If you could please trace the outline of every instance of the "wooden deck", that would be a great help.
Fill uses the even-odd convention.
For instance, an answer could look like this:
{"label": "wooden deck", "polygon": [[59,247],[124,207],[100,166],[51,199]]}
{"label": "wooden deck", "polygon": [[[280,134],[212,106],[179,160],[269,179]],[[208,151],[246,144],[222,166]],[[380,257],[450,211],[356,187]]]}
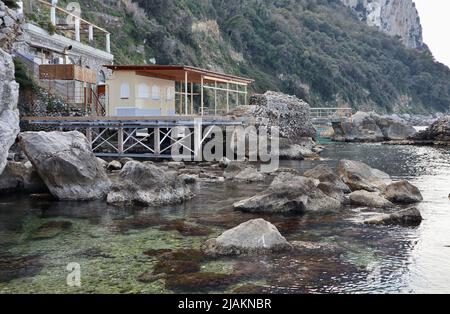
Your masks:
{"label": "wooden deck", "polygon": [[21,120],[28,122],[31,124],[50,125],[62,127],[72,127],[121,126],[163,127],[188,126],[193,126],[200,121],[202,125],[206,126],[215,125],[219,126],[224,125],[244,125],[248,123],[248,119],[229,116],[207,116],[193,115],[191,116],[183,115],[177,116],[153,116],[131,117],[96,116],[74,117],[22,117]]}

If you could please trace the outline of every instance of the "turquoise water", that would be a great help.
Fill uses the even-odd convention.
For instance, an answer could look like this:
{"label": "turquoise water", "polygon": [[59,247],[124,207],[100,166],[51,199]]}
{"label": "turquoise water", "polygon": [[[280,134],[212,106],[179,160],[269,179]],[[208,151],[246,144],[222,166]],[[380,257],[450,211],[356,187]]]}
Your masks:
{"label": "turquoise water", "polygon": [[[232,204],[238,200],[251,196],[265,189],[270,182],[256,184],[202,183],[197,186],[197,197],[182,205],[159,208],[125,208],[109,206],[101,202],[56,202],[17,195],[1,196],[0,201],[0,293],[135,293],[220,292],[315,293],[343,292],[348,293],[450,292],[450,199],[450,151],[432,147],[386,146],[375,144],[329,144],[323,154],[323,161],[283,161],[281,166],[307,170],[321,162],[334,166],[343,158],[359,160],[389,173],[396,179],[407,179],[420,188],[425,200],[419,206],[425,221],[417,228],[365,226],[361,221],[370,214],[361,209],[347,209],[328,215],[311,214],[302,216],[262,216],[275,224],[289,241],[301,241],[309,243],[312,249],[267,256],[209,259],[199,254],[200,245],[206,240],[240,223],[259,216],[232,211]],[[67,286],[67,265],[72,262],[80,264],[81,287]]]}

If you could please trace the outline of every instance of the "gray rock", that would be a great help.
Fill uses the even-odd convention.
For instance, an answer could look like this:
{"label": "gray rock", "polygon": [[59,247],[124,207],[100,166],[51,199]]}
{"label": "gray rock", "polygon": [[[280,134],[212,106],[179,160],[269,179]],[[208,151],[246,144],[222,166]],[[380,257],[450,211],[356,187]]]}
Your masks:
{"label": "gray rock", "polygon": [[287,160],[303,160],[306,158],[314,158],[319,156],[315,151],[315,142],[310,138],[305,138],[301,139],[291,140],[284,138],[279,138],[279,158]]}
{"label": "gray rock", "polygon": [[19,162],[9,161],[6,166],[3,173],[0,176],[0,193],[20,192],[39,193],[44,193],[48,191],[46,186],[30,162],[23,163]]}
{"label": "gray rock", "polygon": [[261,254],[265,254],[293,249],[292,247],[287,241],[279,232],[277,228],[272,224],[262,219],[254,219],[241,224],[234,228],[226,231],[216,238],[208,240],[202,247],[202,251],[207,255],[212,256],[246,255]]}
{"label": "gray rock", "polygon": [[317,186],[322,192],[328,196],[337,200],[341,203],[343,204],[346,202],[345,195],[342,189],[335,185],[331,183],[326,182],[322,182],[317,185]]}
{"label": "gray rock", "polygon": [[392,202],[397,203],[409,204],[418,203],[423,201],[423,196],[418,188],[407,181],[404,180],[402,181],[395,182],[387,186],[383,193],[386,198]]}
{"label": "gray rock", "polygon": [[262,173],[254,166],[244,162],[232,161],[228,165],[224,172],[224,178],[228,180],[244,181],[249,182],[257,182],[265,180],[266,176],[264,173]]}
{"label": "gray rock", "polygon": [[340,201],[327,195],[316,186],[316,182],[312,179],[304,177],[294,173],[285,172],[279,174],[274,180],[269,188],[264,192],[248,199],[237,202],[233,205],[235,209],[245,212],[262,213],[300,213],[322,211],[331,211],[341,208],[342,205]]}
{"label": "gray rock", "polygon": [[98,163],[102,166],[103,169],[107,169],[108,166],[108,162],[101,158],[96,157],[98,158],[97,159]]}
{"label": "gray rock", "polygon": [[175,162],[171,161],[173,162],[168,162],[167,166],[168,166],[169,169],[179,170],[180,169],[185,168],[185,164],[182,162]]}
{"label": "gray rock", "polygon": [[381,214],[377,216],[367,220],[363,223],[370,225],[393,225],[414,226],[419,226],[423,219],[421,215],[419,210],[415,207],[411,207],[391,214]]}
{"label": "gray rock", "polygon": [[422,132],[417,133],[416,135],[411,137],[411,139],[418,142],[418,143],[423,142],[428,142],[438,144],[450,145],[450,116],[446,116],[441,118],[435,122],[426,130]]}
{"label": "gray rock", "polygon": [[378,115],[374,113],[369,114],[381,130],[385,140],[403,140],[408,138],[412,136],[417,133],[416,129],[412,126],[405,124],[407,123],[398,118],[396,119],[391,117],[383,116]]}
{"label": "gray rock", "polygon": [[379,192],[370,192],[364,190],[356,191],[349,194],[350,205],[371,207],[372,208],[393,208],[396,206],[388,200],[383,197]]}
{"label": "gray rock", "polygon": [[270,127],[275,126],[279,128],[279,132],[280,137],[295,141],[305,137],[315,139],[317,135],[316,130],[311,122],[310,115],[310,106],[305,102],[295,97],[276,92],[269,91],[264,94],[252,96],[248,106],[242,106],[238,107],[229,114],[239,117],[252,117],[257,128],[262,127],[270,129]]}
{"label": "gray rock", "polygon": [[120,162],[122,165],[123,166],[127,163],[134,160],[134,159],[127,157],[123,157],[125,158],[121,158],[120,161]]}
{"label": "gray rock", "polygon": [[18,85],[15,81],[14,70],[14,64],[11,55],[0,48],[0,174],[2,173],[6,165],[8,155],[10,147],[13,145],[20,130],[19,127],[19,114],[17,109],[18,95]]}
{"label": "gray rock", "polygon": [[416,131],[414,128],[399,118],[395,119],[387,116],[381,116],[375,113],[369,113],[360,111],[352,116],[351,120],[333,124],[334,132],[333,138],[335,141],[356,142],[378,142],[386,140],[403,140],[414,135]]}
{"label": "gray rock", "polygon": [[115,160],[108,163],[107,168],[108,170],[113,171],[121,170],[122,169],[122,165],[119,161]]}
{"label": "gray rock", "polygon": [[372,168],[365,164],[361,162],[348,160],[340,160],[338,168],[338,172],[342,180],[354,191],[361,190],[365,190],[371,192],[381,191],[385,189],[388,184],[393,183],[389,175],[379,170]]}
{"label": "gray rock", "polygon": [[353,142],[375,142],[380,141],[384,139],[382,132],[371,115],[365,112],[358,112],[353,115],[350,121],[345,121],[341,123],[337,124],[333,124],[334,134],[332,139],[336,141]]}
{"label": "gray rock", "polygon": [[103,199],[109,191],[110,183],[105,171],[92,152],[89,144],[85,136],[79,132],[76,131],[72,132],[26,132],[19,135],[19,142],[22,149],[34,166],[45,183],[52,195],[61,200],[88,200]]}
{"label": "gray rock", "polygon": [[329,183],[333,185],[341,190],[345,193],[350,193],[351,191],[348,185],[343,182],[343,181],[338,175],[335,170],[332,169],[326,165],[322,164],[323,165],[319,165],[312,169],[307,171],[303,175],[306,177],[313,178],[318,180],[323,183]]}
{"label": "gray rock", "polygon": [[179,177],[176,171],[170,171],[166,168],[157,166],[151,163],[143,163],[135,161],[130,161],[125,165],[120,173],[120,180],[114,185],[107,198],[107,202],[113,204],[133,205],[137,204],[149,206],[158,206],[168,204],[181,202],[193,196],[191,189],[184,179]]}

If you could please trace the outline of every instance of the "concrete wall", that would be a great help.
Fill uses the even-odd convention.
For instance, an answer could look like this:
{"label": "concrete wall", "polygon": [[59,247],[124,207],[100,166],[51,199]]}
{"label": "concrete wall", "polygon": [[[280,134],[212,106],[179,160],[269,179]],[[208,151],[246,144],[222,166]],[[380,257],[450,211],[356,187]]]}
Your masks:
{"label": "concrete wall", "polygon": [[[115,71],[107,82],[108,103],[107,106],[107,115],[112,116],[166,116],[175,115],[175,82],[173,81],[136,75],[134,71]],[[159,89],[159,100],[156,96],[155,89]],[[129,88],[129,93],[126,93],[127,89],[127,84]]]}
{"label": "concrete wall", "polygon": [[35,25],[27,23],[23,25],[24,33],[24,43],[18,47],[17,51],[28,57],[33,57],[33,60],[38,63],[49,63],[50,59],[62,58],[62,52],[64,48],[71,45],[73,48],[68,54],[69,60],[76,64],[88,67],[96,71],[100,82],[104,73],[108,78],[110,71],[104,65],[112,64],[114,59],[113,55],[109,53],[84,44],[63,36],[57,34],[51,35],[45,30]]}

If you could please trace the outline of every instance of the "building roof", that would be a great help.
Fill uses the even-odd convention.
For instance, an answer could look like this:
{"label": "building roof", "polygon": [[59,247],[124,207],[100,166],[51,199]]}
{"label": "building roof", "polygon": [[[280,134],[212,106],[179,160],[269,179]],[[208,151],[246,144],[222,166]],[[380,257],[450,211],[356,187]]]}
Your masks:
{"label": "building roof", "polygon": [[246,85],[251,84],[254,80],[242,77],[222,73],[190,66],[176,65],[106,65],[104,66],[114,71],[135,71],[137,75],[140,75],[176,81],[185,81],[185,74],[187,73],[189,83],[200,83],[202,76],[205,83],[214,83],[215,81],[227,83],[234,83]]}

